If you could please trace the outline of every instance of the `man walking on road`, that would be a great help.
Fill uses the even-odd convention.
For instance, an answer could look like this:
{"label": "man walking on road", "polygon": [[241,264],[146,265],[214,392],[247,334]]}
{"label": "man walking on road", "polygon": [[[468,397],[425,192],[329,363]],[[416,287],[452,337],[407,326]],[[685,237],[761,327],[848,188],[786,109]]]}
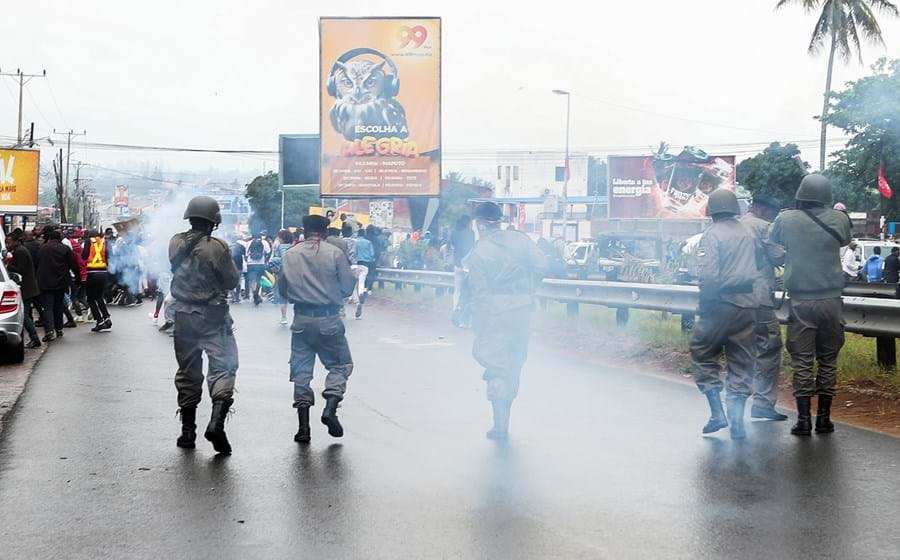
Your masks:
{"label": "man walking on road", "polygon": [[769,241],[769,230],[772,222],[778,214],[780,206],[777,202],[759,197],[754,197],[750,211],[738,220],[752,230],[765,253],[765,261],[760,275],[754,284],[753,293],[757,301],[755,324],[756,354],[756,365],[753,386],[753,404],[751,410],[751,418],[785,421],[788,417],[775,410],[780,382],[782,346],[781,327],[774,309],[775,267],[784,265],[784,248]]}
{"label": "man walking on road", "polygon": [[365,235],[365,230],[360,228],[355,239],[355,246],[357,261],[357,286],[358,302],[355,315],[357,319],[361,318],[363,308],[367,295],[368,275],[375,273],[375,251],[372,242]]}
{"label": "man walking on road", "polygon": [[[850,244],[848,252],[852,252],[850,219],[845,213],[826,208],[832,197],[830,180],[821,175],[812,173],[804,178],[795,195],[797,208],[783,212],[774,222],[770,237],[773,242],[783,245],[786,251],[784,282],[790,299],[790,306],[787,330],[787,346],[792,362],[794,395],[797,403],[798,421],[791,430],[793,435],[806,436],[811,434],[811,398],[818,394],[818,410],[816,420],[816,433],[829,433],[835,431],[830,415],[837,374],[837,358],[844,341],[844,329],[841,311],[843,282],[840,247]],[[813,362],[818,361],[818,370],[814,375]]]}
{"label": "man walking on road", "polygon": [[238,285],[240,273],[234,265],[228,245],[223,241],[211,235],[221,222],[221,211],[215,199],[207,196],[197,196],[190,201],[183,217],[191,222],[191,231],[174,235],[169,244],[169,255],[173,276],[171,285],[172,309],[175,313],[174,347],[178,368],[175,378],[183,432],[177,441],[178,448],[195,448],[196,432],[196,409],[201,399],[203,383],[203,352],[208,356],[209,368],[206,379],[212,401],[212,414],[204,435],[218,453],[230,454],[232,450],[224,429],[225,420],[233,401],[236,372],[239,365],[237,347],[233,332],[233,321],[229,313],[228,294]]}
{"label": "man walking on road", "polygon": [[511,406],[519,391],[521,370],[527,358],[534,289],[546,271],[546,260],[535,244],[522,232],[501,230],[502,209],[491,201],[477,206],[476,217],[480,238],[464,262],[469,271],[468,286],[471,293],[473,328],[476,337],[473,346],[473,356],[485,370],[483,376],[487,384],[487,397],[493,408],[493,428],[486,434],[489,439],[507,439]]}
{"label": "man walking on road", "polygon": [[92,329],[93,333],[112,328],[112,323],[105,299],[105,295],[108,278],[108,264],[109,264],[107,239],[95,233],[87,241],[82,250],[82,256],[85,261],[87,270],[86,289],[87,301],[96,324]]}
{"label": "man walking on road", "polygon": [[63,337],[63,320],[65,301],[65,296],[72,282],[72,278],[80,279],[80,271],[73,252],[70,248],[63,244],[61,232],[50,226],[46,226],[44,232],[45,244],[39,249],[36,275],[41,292],[41,296],[44,312],[42,319],[46,334],[42,341],[47,342]]}
{"label": "man walking on road", "polygon": [[[754,375],[756,351],[755,329],[757,299],[754,295],[754,287],[760,276],[758,259],[762,249],[753,230],[736,219],[741,210],[734,192],[720,188],[709,195],[707,213],[715,223],[702,235],[697,253],[700,290],[699,297],[699,318],[695,325],[690,342],[690,351],[695,380],[700,391],[707,397],[711,415],[702,432],[708,434],[730,426],[731,439],[745,439],[744,416],[745,403],[751,392]],[[723,389],[719,361],[724,349],[727,366],[727,418],[719,395]]]}
{"label": "man walking on road", "polygon": [[35,300],[40,296],[40,290],[36,278],[36,274],[30,253],[23,243],[19,235],[11,235],[7,240],[7,246],[12,255],[8,268],[9,272],[19,274],[21,278],[20,288],[24,306],[24,328],[30,339],[25,348],[41,348],[41,341],[33,321],[32,311]]}
{"label": "man walking on road", "polygon": [[356,283],[346,255],[341,249],[325,241],[329,220],[316,214],[303,217],[305,239],[284,254],[280,273],[276,285],[284,299],[294,304],[290,366],[290,379],[294,385],[294,406],[297,410],[299,427],[294,439],[298,443],[310,442],[309,409],[314,405],[315,395],[310,385],[313,378],[315,360],[317,356],[328,371],[322,395],[326,403],[321,419],[332,437],[343,437],[343,428],[337,416],[337,409],[345,394],[347,381],[353,370],[353,362],[340,313],[343,308],[343,301],[353,293]]}

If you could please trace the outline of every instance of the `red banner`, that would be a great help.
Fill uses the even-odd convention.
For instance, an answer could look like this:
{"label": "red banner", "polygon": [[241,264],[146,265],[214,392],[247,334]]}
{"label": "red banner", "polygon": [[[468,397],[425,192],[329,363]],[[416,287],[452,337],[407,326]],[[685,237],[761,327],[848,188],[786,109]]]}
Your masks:
{"label": "red banner", "polygon": [[880,193],[883,197],[888,199],[892,198],[892,191],[890,187],[884,174],[884,167],[882,162],[879,168],[878,185]]}

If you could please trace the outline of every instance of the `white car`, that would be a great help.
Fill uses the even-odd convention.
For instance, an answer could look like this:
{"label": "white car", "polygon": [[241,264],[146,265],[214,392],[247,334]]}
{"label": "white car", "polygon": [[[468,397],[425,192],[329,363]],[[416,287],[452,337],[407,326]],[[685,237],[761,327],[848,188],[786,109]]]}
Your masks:
{"label": "white car", "polygon": [[7,363],[21,363],[24,359],[24,308],[19,285],[7,270],[5,265],[0,262],[0,361]]}

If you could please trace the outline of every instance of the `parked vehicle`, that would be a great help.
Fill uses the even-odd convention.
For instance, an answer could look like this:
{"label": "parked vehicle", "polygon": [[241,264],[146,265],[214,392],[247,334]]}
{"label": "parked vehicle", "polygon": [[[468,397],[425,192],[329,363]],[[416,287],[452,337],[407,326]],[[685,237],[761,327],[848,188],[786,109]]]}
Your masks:
{"label": "parked vehicle", "polygon": [[24,359],[24,308],[19,285],[20,278],[15,274],[10,274],[7,270],[5,265],[0,262],[0,361],[8,363],[21,363]]}

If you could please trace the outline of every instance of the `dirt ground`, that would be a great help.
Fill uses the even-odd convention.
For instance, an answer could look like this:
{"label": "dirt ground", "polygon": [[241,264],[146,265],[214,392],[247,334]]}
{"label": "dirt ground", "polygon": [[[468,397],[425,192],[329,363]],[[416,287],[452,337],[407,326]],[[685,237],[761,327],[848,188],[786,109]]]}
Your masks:
{"label": "dirt ground", "polygon": [[[541,325],[540,320],[535,320],[534,327],[544,345],[562,349],[575,349],[580,360],[623,366],[640,362],[642,372],[677,382],[693,385],[688,356],[680,352],[649,349],[641,345],[637,340],[620,337],[599,338],[596,332],[581,332],[575,327],[570,329],[550,328]],[[863,387],[839,387],[833,403],[832,417],[837,421],[861,428],[900,437],[900,398],[877,390]],[[423,318],[423,305],[376,297],[373,303],[398,311],[415,311],[418,318]],[[783,382],[777,407],[792,411],[796,411],[790,385]],[[438,322],[449,321],[449,311],[427,306],[429,319]],[[814,401],[813,413],[816,405]]]}

